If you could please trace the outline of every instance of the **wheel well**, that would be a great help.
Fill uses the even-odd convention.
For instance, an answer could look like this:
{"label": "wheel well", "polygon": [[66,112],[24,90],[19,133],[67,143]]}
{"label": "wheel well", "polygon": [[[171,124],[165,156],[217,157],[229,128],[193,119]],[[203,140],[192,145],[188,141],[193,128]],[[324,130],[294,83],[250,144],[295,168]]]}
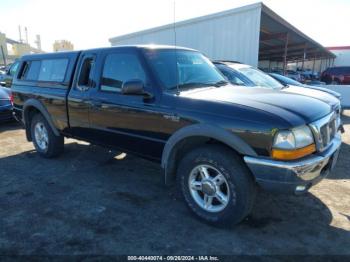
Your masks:
{"label": "wheel well", "polygon": [[41,113],[36,107],[32,106],[31,106],[25,109],[24,116],[26,132],[27,139],[28,141],[32,141],[31,132],[31,122],[33,118],[34,115],[39,113],[40,115]]}
{"label": "wheel well", "polygon": [[166,171],[166,184],[175,178],[178,165],[183,156],[188,152],[203,145],[210,144],[216,144],[221,145],[239,154],[238,152],[231,147],[220,141],[210,137],[202,136],[192,136],[183,139],[176,144],[172,149],[170,154],[165,169],[166,167],[165,173]]}

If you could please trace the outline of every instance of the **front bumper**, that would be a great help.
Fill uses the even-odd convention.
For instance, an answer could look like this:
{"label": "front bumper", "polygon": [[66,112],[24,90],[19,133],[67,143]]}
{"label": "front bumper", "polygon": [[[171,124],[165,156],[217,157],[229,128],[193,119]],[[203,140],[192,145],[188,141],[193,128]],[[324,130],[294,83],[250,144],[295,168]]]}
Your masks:
{"label": "front bumper", "polygon": [[306,191],[311,187],[327,176],[333,169],[337,161],[338,156],[341,144],[341,135],[338,133],[333,139],[329,148],[321,153],[314,154],[299,160],[289,161],[280,161],[264,158],[245,156],[244,160],[255,177],[258,184],[263,188],[269,191],[288,193],[302,193]]}

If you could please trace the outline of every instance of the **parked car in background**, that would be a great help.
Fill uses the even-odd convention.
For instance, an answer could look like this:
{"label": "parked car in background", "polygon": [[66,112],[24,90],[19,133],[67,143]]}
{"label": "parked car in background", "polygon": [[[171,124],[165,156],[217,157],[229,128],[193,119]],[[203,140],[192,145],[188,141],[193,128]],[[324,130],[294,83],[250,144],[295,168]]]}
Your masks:
{"label": "parked car in background", "polygon": [[0,84],[2,82],[4,78],[6,73],[5,66],[1,66],[0,69]]}
{"label": "parked car in background", "polygon": [[297,68],[296,72],[302,75],[302,77],[306,80],[311,80],[318,79],[318,73],[316,72],[314,72],[310,69],[305,69],[303,70],[299,68]]}
{"label": "parked car in background", "polygon": [[301,82],[305,80],[304,76],[302,74],[292,70],[287,70],[285,76],[286,76],[299,82]]}
{"label": "parked car in background", "polygon": [[306,95],[320,99],[325,102],[331,104],[335,102],[334,100],[341,102],[335,97],[339,95],[338,94],[326,91],[326,92],[313,87],[307,88],[300,83],[294,80],[293,81],[297,82],[297,85],[290,84],[287,86],[283,84],[264,72],[260,71],[260,70],[248,65],[234,62],[220,61],[215,61],[214,63],[218,68],[232,84],[237,85],[241,85],[251,87],[257,87],[277,89],[281,90],[283,92],[291,92]]}
{"label": "parked car in background", "polygon": [[[2,83],[3,80],[5,75],[5,72],[1,71],[0,72],[0,83]],[[2,84],[0,84],[0,85],[1,85]]]}
{"label": "parked car in background", "polygon": [[322,87],[322,86],[326,85],[326,83],[318,80],[310,80],[312,81],[307,81],[304,83],[310,86],[318,86]]}
{"label": "parked car in background", "polygon": [[10,88],[11,87],[13,78],[16,73],[18,69],[19,63],[20,62],[16,61],[15,62],[8,66],[6,71],[5,73],[0,80],[0,85],[6,87]]}
{"label": "parked car in background", "polygon": [[342,98],[341,94],[338,93],[329,89],[322,87],[314,86],[303,84],[295,80],[278,74],[272,73],[268,74],[285,86],[297,86],[317,90],[328,93],[336,97],[337,99],[341,100]]}
{"label": "parked car in background", "polygon": [[12,99],[11,92],[8,88],[2,87],[0,85],[0,122],[8,121],[10,120],[14,120],[12,113]]}
{"label": "parked car in background", "polygon": [[350,85],[350,66],[342,66],[338,67],[331,67],[326,69],[321,75],[320,80],[326,83],[326,84],[337,85]]}
{"label": "parked car in background", "polygon": [[38,154],[47,158],[55,157],[64,151],[64,137],[72,137],[139,155],[145,158],[161,163],[166,183],[176,182],[189,209],[198,217],[209,223],[217,225],[231,225],[242,221],[250,212],[253,207],[257,186],[273,191],[295,194],[303,193],[330,173],[336,163],[341,143],[340,129],[339,100],[334,98],[326,103],[320,99],[271,88],[232,86],[211,62],[197,51],[185,47],[153,46],[130,46],[106,48],[81,51],[23,56],[12,86],[15,116],[25,127],[27,139],[33,143]]}
{"label": "parked car in background", "polygon": [[6,71],[6,66],[0,66],[0,75],[5,73]]}

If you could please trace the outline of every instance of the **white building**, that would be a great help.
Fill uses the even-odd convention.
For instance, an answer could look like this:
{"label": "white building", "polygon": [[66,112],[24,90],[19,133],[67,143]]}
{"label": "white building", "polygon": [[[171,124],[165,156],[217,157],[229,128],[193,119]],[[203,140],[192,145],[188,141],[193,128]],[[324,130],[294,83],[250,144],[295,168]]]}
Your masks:
{"label": "white building", "polygon": [[336,47],[327,47],[327,49],[336,55],[336,58],[334,62],[334,66],[350,66],[350,46],[338,46]]}
{"label": "white building", "polygon": [[259,66],[267,68],[278,67],[282,68],[286,66],[288,62],[301,62],[305,60],[324,59],[328,63],[335,57],[332,53],[316,42],[301,32],[267,7],[262,2],[250,5],[188,20],[162,26],[142,31],[120,36],[110,38],[109,40],[112,46],[120,45],[141,44],[156,44],[175,45],[174,25],[176,29],[176,45],[183,46],[199,50],[214,60],[233,60],[249,64],[255,66]]}

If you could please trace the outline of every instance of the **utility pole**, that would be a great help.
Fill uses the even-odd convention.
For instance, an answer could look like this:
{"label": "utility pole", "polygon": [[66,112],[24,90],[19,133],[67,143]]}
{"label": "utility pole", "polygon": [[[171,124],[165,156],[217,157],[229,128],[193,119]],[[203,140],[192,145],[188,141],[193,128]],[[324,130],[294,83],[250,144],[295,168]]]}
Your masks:
{"label": "utility pole", "polygon": [[26,43],[26,44],[30,43],[28,41],[28,32],[27,27],[25,27],[25,31]]}
{"label": "utility pole", "polygon": [[36,40],[35,42],[37,46],[38,51],[39,50],[41,50],[41,39],[40,35],[36,35]]}
{"label": "utility pole", "polygon": [[1,52],[4,63],[5,67],[7,65],[6,60],[6,58],[3,46],[1,44]]}
{"label": "utility pole", "polygon": [[285,37],[284,55],[283,56],[283,75],[286,75],[287,65],[288,59],[287,61],[288,48],[289,34],[287,33]]}
{"label": "utility pole", "polygon": [[19,31],[19,42],[22,43],[23,39],[22,41],[22,36],[21,27],[20,24],[18,27]]}

